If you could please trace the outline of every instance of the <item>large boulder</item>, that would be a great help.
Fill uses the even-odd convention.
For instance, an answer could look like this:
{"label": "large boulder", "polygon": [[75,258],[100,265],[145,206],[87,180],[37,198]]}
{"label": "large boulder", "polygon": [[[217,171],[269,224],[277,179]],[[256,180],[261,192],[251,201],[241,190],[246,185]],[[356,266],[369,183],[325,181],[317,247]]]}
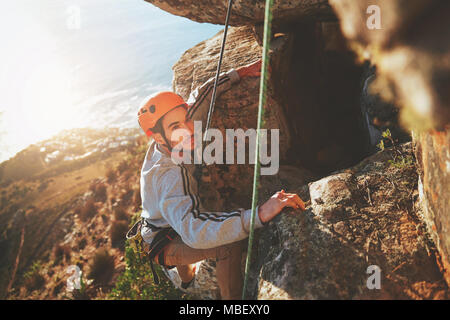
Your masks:
{"label": "large boulder", "polygon": [[[206,22],[216,24],[224,24],[227,10],[228,0],[145,0],[162,9],[175,15],[182,16],[198,22]],[[335,18],[333,11],[329,5],[327,0],[298,0],[290,1],[274,0],[273,13],[275,20],[291,21],[300,18],[310,17],[324,19]],[[264,22],[264,14],[265,0],[249,1],[251,0],[240,0],[234,2],[230,19],[230,25],[236,26],[245,25],[252,25]]]}
{"label": "large boulder", "polygon": [[[302,23],[275,34],[271,42],[270,58],[271,72],[269,76],[268,99],[265,115],[265,128],[280,129],[280,161],[325,174],[355,164],[366,155],[368,140],[363,124],[360,102],[363,68],[355,63],[353,53],[346,45],[339,28],[339,24],[334,22],[309,22]],[[223,33],[218,34],[186,51],[174,67],[173,89],[186,99],[192,90],[215,74]],[[259,78],[248,78],[243,80],[217,100],[212,126],[218,128],[255,128],[259,91]],[[228,35],[222,70],[239,67],[259,59],[261,55],[261,47],[257,40],[259,36],[252,27],[231,27]],[[234,167],[227,166],[226,170],[234,171]],[[247,197],[250,193],[244,193],[242,197]]]}
{"label": "large boulder", "polygon": [[[252,193],[251,185],[253,181],[253,165],[247,164],[217,164],[206,166],[199,182],[202,201],[209,210],[231,210],[237,207],[249,207]],[[210,127],[219,129],[225,138],[225,129],[241,128],[245,130],[256,127],[257,121],[259,89],[260,78],[255,77],[242,79],[226,92],[217,97],[213,116]],[[190,92],[215,75],[220,51],[222,31],[215,36],[202,42],[185,52],[174,67],[173,89],[185,99],[189,97]],[[260,59],[261,49],[254,37],[250,27],[234,27],[229,30],[226,49],[222,65],[222,70],[227,71],[233,68],[235,69]],[[268,104],[270,108],[265,109],[265,129],[280,129],[280,135],[279,148],[281,161],[285,160],[290,143],[290,132],[282,129],[287,127],[287,122],[283,107],[275,96],[272,81],[269,85]],[[271,56],[274,63],[282,58],[283,49],[286,43],[283,37],[274,42]]]}
{"label": "large boulder", "polygon": [[[366,159],[353,168],[339,172],[309,184],[311,207],[304,212],[283,213],[268,225],[260,235],[253,278],[257,280],[250,288],[253,298],[264,299],[448,299],[448,290],[440,268],[440,257],[428,235],[427,230],[420,217],[422,213],[416,202],[418,195],[416,169],[412,160],[411,142],[379,153]],[[380,271],[381,289],[371,289],[366,285],[375,283],[370,278],[376,267],[369,266],[377,266]],[[293,189],[306,198],[308,194],[299,186]]]}

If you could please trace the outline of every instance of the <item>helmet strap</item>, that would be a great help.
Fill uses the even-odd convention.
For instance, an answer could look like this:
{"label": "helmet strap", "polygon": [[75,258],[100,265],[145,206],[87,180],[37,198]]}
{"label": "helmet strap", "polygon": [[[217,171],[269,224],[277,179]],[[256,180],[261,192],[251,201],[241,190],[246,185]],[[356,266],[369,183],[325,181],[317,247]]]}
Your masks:
{"label": "helmet strap", "polygon": [[173,148],[171,146],[170,142],[167,138],[165,132],[165,131],[166,130],[162,129],[161,135],[163,138],[165,142],[165,144],[163,146],[167,148],[169,152],[172,152]]}

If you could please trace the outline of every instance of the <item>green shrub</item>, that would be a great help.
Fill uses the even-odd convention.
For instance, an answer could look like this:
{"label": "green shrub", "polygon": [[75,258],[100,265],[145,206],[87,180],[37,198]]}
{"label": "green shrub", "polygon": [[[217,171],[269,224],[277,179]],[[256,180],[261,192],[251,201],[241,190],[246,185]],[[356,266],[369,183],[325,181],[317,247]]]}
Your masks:
{"label": "green shrub", "polygon": [[83,237],[83,238],[78,241],[78,249],[81,250],[82,250],[86,247],[87,243],[87,239]]}
{"label": "green shrub", "polygon": [[72,296],[74,300],[90,300],[91,297],[90,296],[89,291],[85,283],[84,282],[82,277],[80,278],[80,282],[81,288],[79,289],[74,289],[72,292]]}
{"label": "green shrub", "polygon": [[26,289],[30,292],[41,289],[44,285],[45,283],[45,279],[43,275],[41,273],[42,266],[40,262],[35,262],[27,272],[25,273],[24,278],[24,284]]}
{"label": "green shrub", "polygon": [[141,190],[137,189],[134,191],[133,206],[135,211],[139,210],[141,207],[142,203],[140,191]]}
{"label": "green shrub", "polygon": [[91,190],[94,195],[94,199],[97,201],[99,201],[103,202],[107,200],[107,188],[106,184],[99,182],[93,182],[90,186],[90,192]]}
{"label": "green shrub", "polygon": [[103,223],[106,224],[109,220],[108,216],[106,214],[102,214],[101,217]]}
{"label": "green shrub", "polygon": [[115,266],[114,257],[110,255],[106,249],[100,249],[95,255],[89,268],[90,271],[88,275],[88,278],[93,280],[93,284],[104,285],[108,284],[112,277],[114,273]]}
{"label": "green shrub", "polygon": [[121,195],[120,201],[121,205],[127,206],[131,204],[131,200],[132,200],[134,194],[134,190],[130,188],[126,188],[128,189]]}
{"label": "green shrub", "polygon": [[71,249],[68,245],[64,245],[58,244],[54,247],[53,251],[54,259],[56,264],[60,263],[64,258],[66,262],[70,262],[71,253]]}
{"label": "green shrub", "polygon": [[65,287],[66,283],[65,281],[60,281],[52,290],[52,296],[55,297],[61,292],[64,287]]}
{"label": "green shrub", "polygon": [[128,163],[128,161],[124,160],[122,160],[117,167],[117,170],[119,174],[121,174],[127,170],[129,166]]}
{"label": "green shrub", "polygon": [[114,209],[114,216],[115,220],[120,221],[124,221],[128,222],[129,218],[129,217],[126,211],[123,207],[119,206]]}
{"label": "green shrub", "polygon": [[118,248],[122,250],[124,249],[126,234],[128,230],[128,223],[125,221],[113,221],[110,231],[110,235],[112,247]]}
{"label": "green shrub", "polygon": [[91,198],[86,201],[86,202],[78,211],[79,218],[84,222],[88,221],[89,220],[97,214],[97,209],[95,205],[94,199]]}
{"label": "green shrub", "polygon": [[117,177],[115,170],[111,168],[109,168],[106,174],[107,182],[110,184],[116,181]]}
{"label": "green shrub", "polygon": [[122,175],[122,177],[123,181],[127,181],[136,174],[131,170],[129,170],[125,171]]}
{"label": "green shrub", "polygon": [[96,192],[95,194],[96,200],[104,202],[107,200],[107,186],[103,183],[99,184],[98,184],[96,188]]}
{"label": "green shrub", "polygon": [[400,169],[405,168],[413,165],[414,161],[413,157],[409,155],[405,156],[402,153],[395,142],[389,129],[386,129],[382,134],[382,138],[377,146],[383,152],[386,148],[385,139],[391,145],[393,149],[391,153],[391,159],[387,161],[391,166]]}
{"label": "green shrub", "polygon": [[114,288],[110,294],[110,298],[120,300],[126,299],[137,300],[176,300],[189,298],[188,296],[174,287],[170,281],[163,275],[159,265],[155,265],[156,270],[160,276],[160,284],[158,285],[154,284],[152,273],[149,270],[148,259],[141,260],[138,255],[134,252],[132,248],[127,245],[125,251],[126,269],[119,277]]}

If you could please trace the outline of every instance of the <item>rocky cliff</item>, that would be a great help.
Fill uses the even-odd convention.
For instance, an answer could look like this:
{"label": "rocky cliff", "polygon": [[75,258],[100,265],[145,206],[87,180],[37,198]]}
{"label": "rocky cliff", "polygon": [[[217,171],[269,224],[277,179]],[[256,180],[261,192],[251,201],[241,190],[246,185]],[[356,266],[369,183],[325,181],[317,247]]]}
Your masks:
{"label": "rocky cliff", "polygon": [[[418,204],[417,173],[412,161],[407,164],[393,165],[389,162],[395,156],[412,159],[411,142],[392,149],[386,150],[367,158],[354,167],[338,172],[302,187],[295,185],[286,185],[311,201],[311,206],[307,211],[283,214],[269,225],[261,234],[258,245],[258,255],[254,270],[256,282],[252,291],[257,299],[448,299],[447,287],[442,274],[440,257],[426,230],[421,210]],[[370,266],[377,266],[381,273],[379,290],[369,288],[367,284],[371,271]]]}
{"label": "rocky cliff", "polygon": [[444,17],[450,15],[450,2],[434,0],[427,1],[381,0],[376,2],[383,20],[383,28],[370,30],[361,26],[367,19],[366,8],[373,2],[369,1],[329,0],[341,21],[343,33],[360,55],[368,57],[377,67],[378,79],[374,84],[373,90],[381,94],[386,100],[395,101],[401,108],[401,119],[405,126],[414,132],[415,149],[419,173],[420,197],[425,214],[425,220],[442,256],[447,283],[450,283],[450,238],[449,234],[450,222],[449,217],[450,191],[450,110],[449,106],[450,72],[450,21]]}
{"label": "rocky cliff", "polygon": [[[448,25],[449,4],[439,1],[376,1],[381,10],[382,30],[369,30],[366,25],[368,1],[332,0],[275,1],[273,34],[270,53],[269,100],[266,109],[266,128],[280,128],[280,149],[282,164],[278,175],[266,177],[261,181],[260,201],[281,188],[299,193],[305,200],[310,199],[311,205],[306,212],[284,213],[259,232],[251,277],[250,296],[261,299],[362,299],[373,298],[414,299],[447,298],[449,279],[449,185],[449,115],[448,110],[449,66]],[[239,67],[260,58],[264,1],[243,1],[235,1],[225,53],[223,70]],[[250,206],[253,167],[244,165],[228,166],[213,165],[207,167],[200,181],[200,195],[207,208],[227,209]],[[259,83],[258,79],[244,79],[217,100],[212,128],[255,128]],[[220,48],[222,32],[186,51],[174,67],[173,89],[186,98],[191,90],[214,75]],[[149,1],[163,9],[199,22],[224,23],[227,1]],[[381,290],[369,290],[367,283],[373,264],[381,271]],[[384,139],[388,149],[377,153],[376,145],[387,128],[392,134],[392,139]],[[414,133],[413,144],[409,143],[411,129]],[[212,262],[207,265],[208,270],[214,266]]]}
{"label": "rocky cliff", "polygon": [[[181,1],[177,0],[146,0],[156,6],[173,14],[185,17],[198,22],[206,22],[216,24],[223,24],[227,9],[228,0],[185,0]],[[276,0],[274,3],[274,18],[286,21],[296,21],[299,17],[306,18],[314,17],[327,18],[335,18],[334,13],[327,0],[298,0],[288,1]],[[265,0],[257,0],[255,1],[234,1],[233,10],[233,14],[230,19],[230,25],[236,26],[262,24],[264,19],[264,10]]]}

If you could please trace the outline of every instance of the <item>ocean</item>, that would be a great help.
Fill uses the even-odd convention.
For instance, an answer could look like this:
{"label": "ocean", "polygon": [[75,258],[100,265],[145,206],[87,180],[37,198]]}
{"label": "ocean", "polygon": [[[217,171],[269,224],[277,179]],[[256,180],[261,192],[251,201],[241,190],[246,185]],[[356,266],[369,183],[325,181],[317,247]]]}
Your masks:
{"label": "ocean", "polygon": [[0,37],[2,41],[0,53],[0,163],[31,144],[49,138],[64,129],[87,127],[99,128],[106,127],[137,127],[136,111],[146,97],[159,90],[171,90],[172,66],[186,50],[217,33],[223,26],[197,23],[165,12],[142,0],[23,0],[5,1],[0,1]]}

